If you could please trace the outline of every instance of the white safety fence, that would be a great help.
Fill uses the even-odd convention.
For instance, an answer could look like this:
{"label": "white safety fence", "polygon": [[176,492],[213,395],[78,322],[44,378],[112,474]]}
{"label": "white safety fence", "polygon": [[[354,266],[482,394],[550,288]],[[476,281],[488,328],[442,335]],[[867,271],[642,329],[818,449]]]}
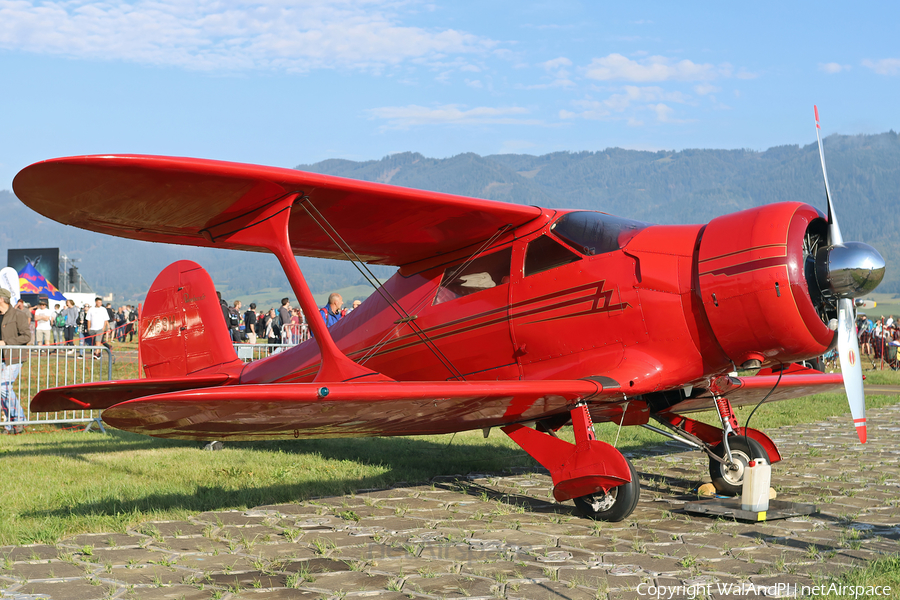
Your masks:
{"label": "white safety fence", "polygon": [[[81,410],[63,411],[52,413],[36,413],[31,411],[30,403],[33,396],[43,389],[85,383],[110,380],[112,376],[112,355],[106,347],[78,346],[3,346],[0,368],[0,426],[11,432],[22,426],[45,424],[80,423],[99,423],[99,411]],[[93,358],[98,351],[101,357]]]}
{"label": "white safety fence", "polygon": [[241,359],[245,364],[283,351],[294,346],[296,344],[248,344],[239,343],[233,345],[239,359]]}
{"label": "white safety fence", "polygon": [[[99,410],[74,410],[49,413],[38,413],[31,410],[31,399],[42,390],[56,387],[111,380],[113,360],[111,351],[105,347],[83,346],[1,346],[3,362],[0,366],[0,427],[12,432],[19,427],[48,424],[87,423],[89,428],[95,423],[102,428]],[[246,363],[278,353],[294,346],[294,344],[233,344],[239,359]],[[96,352],[100,353],[100,359],[93,358]]]}

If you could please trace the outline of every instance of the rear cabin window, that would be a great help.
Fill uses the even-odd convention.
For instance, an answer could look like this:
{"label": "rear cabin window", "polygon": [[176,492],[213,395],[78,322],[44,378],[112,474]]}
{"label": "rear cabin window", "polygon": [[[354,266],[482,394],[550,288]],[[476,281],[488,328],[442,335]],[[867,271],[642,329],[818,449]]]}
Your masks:
{"label": "rear cabin window", "polygon": [[639,232],[650,224],[591,211],[578,211],[564,215],[551,226],[551,231],[566,243],[577,251],[588,256],[610,252],[622,248]]}
{"label": "rear cabin window", "polygon": [[555,268],[562,265],[581,260],[581,257],[550,237],[543,235],[528,243],[526,250],[524,266],[524,276],[528,276]]}
{"label": "rear cabin window", "polygon": [[438,304],[499,286],[508,283],[511,265],[511,247],[497,252],[479,257],[467,264],[462,263],[446,268],[433,304]]}

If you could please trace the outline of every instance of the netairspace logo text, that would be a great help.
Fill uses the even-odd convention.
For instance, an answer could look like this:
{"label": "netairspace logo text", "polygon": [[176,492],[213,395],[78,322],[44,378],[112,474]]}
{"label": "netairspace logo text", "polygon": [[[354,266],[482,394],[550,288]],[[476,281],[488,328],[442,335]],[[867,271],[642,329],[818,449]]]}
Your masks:
{"label": "netairspace logo text", "polygon": [[715,583],[675,586],[656,586],[642,582],[637,589],[639,595],[658,600],[670,600],[676,597],[687,597],[691,599],[701,597],[708,597],[714,593],[726,595],[770,597],[802,597],[818,595],[833,595],[845,598],[856,598],[866,596],[891,596],[891,586],[857,586],[841,585],[836,583],[811,586],[784,583],[780,583],[766,586],[749,583]]}

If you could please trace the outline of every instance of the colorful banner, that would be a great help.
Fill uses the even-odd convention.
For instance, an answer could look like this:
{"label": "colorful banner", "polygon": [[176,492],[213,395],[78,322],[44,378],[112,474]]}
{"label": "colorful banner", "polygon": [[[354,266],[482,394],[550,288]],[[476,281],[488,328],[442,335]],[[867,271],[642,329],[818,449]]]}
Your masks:
{"label": "colorful banner", "polygon": [[19,270],[19,278],[20,292],[23,294],[36,294],[39,296],[45,296],[50,300],[65,301],[65,298],[54,285],[48,282],[35,268],[31,263],[27,263],[23,270]]}
{"label": "colorful banner", "polygon": [[22,273],[29,263],[53,286],[58,290],[60,284],[59,277],[59,248],[31,248],[29,249],[8,249],[8,254],[7,265],[15,269],[18,273]]}

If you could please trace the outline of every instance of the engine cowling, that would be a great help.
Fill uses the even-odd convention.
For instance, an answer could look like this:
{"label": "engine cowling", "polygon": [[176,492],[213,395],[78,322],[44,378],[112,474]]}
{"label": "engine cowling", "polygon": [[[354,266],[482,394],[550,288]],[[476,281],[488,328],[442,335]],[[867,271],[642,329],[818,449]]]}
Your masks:
{"label": "engine cowling", "polygon": [[705,311],[718,342],[728,357],[739,367],[750,368],[761,365],[793,362],[822,354],[835,344],[836,335],[829,324],[835,315],[833,305],[820,289],[816,279],[816,255],[827,246],[827,222],[823,214],[810,205],[794,202],[772,204],[719,217],[711,221],[703,231],[698,258],[699,286]]}

